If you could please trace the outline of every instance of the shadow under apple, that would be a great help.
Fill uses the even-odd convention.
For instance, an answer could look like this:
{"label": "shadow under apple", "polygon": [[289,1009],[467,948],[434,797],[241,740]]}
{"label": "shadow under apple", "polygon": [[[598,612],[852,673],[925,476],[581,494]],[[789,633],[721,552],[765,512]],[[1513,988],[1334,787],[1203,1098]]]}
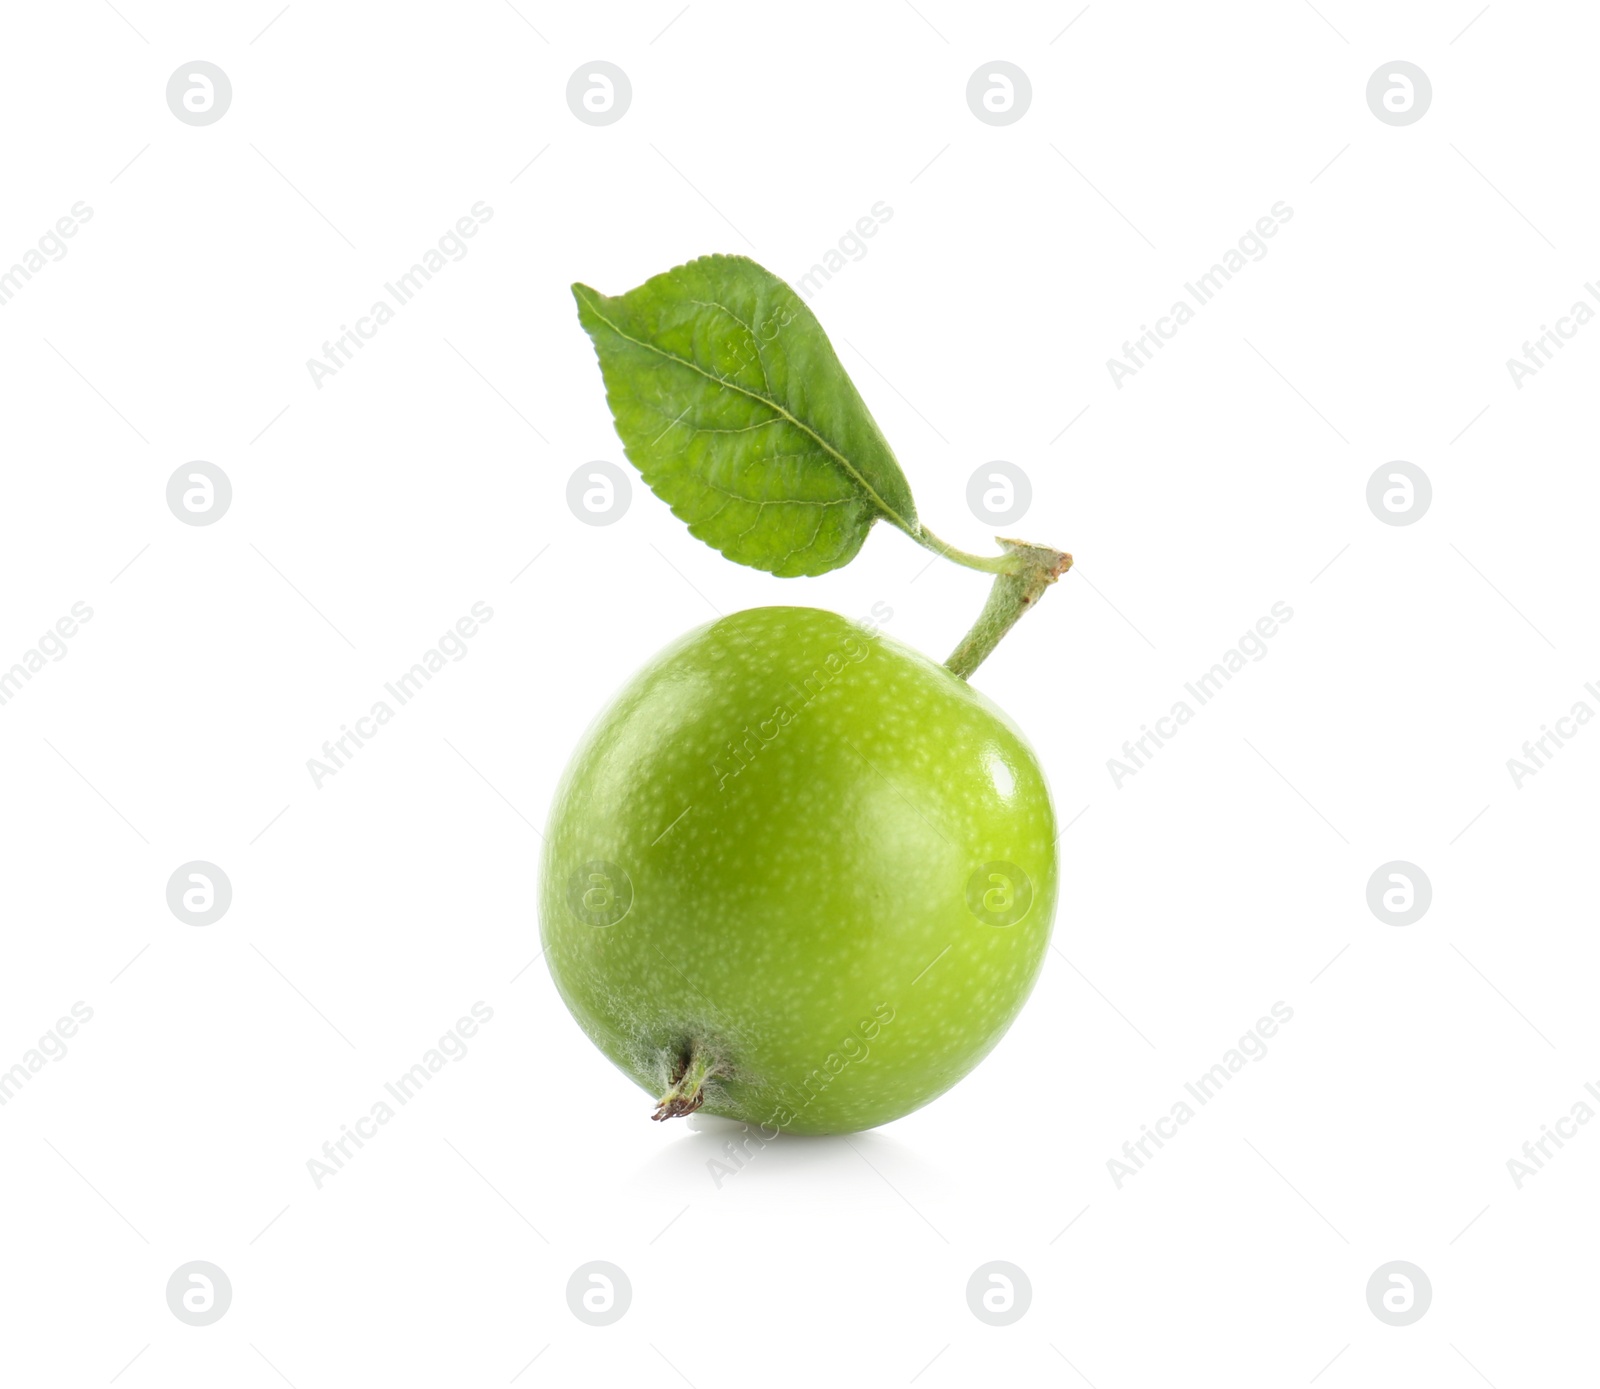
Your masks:
{"label": "shadow under apple", "polygon": [[704,1196],[735,1186],[753,1191],[777,1186],[792,1195],[798,1185],[811,1194],[830,1188],[858,1188],[861,1176],[874,1174],[893,1188],[901,1179],[917,1185],[938,1184],[939,1174],[924,1163],[920,1153],[879,1129],[839,1135],[791,1135],[710,1115],[696,1114],[685,1120],[683,1134],[637,1170],[637,1185],[674,1192],[683,1197]]}

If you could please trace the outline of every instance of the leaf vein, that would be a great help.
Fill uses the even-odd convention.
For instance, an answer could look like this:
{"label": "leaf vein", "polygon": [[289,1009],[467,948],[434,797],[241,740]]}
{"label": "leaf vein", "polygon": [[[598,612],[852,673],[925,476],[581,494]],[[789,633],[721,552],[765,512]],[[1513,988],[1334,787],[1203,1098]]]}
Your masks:
{"label": "leaf vein", "polygon": [[708,370],[695,362],[627,333],[604,313],[592,297],[585,296],[591,313],[621,340],[649,352],[765,406],[813,439],[857,484],[879,512],[909,534],[915,535],[917,531],[913,524],[894,510],[844,454],[814,429],[791,413],[779,402]]}

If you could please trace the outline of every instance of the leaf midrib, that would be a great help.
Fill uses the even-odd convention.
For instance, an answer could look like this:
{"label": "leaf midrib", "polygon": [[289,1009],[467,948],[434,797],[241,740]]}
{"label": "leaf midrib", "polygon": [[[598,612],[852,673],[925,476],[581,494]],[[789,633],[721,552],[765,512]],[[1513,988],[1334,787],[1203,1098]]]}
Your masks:
{"label": "leaf midrib", "polygon": [[[811,438],[836,461],[864,492],[884,517],[908,534],[915,535],[914,525],[896,512],[878,493],[850,460],[814,429],[773,399],[706,370],[697,363],[625,332],[601,311],[587,288],[583,287],[576,291],[599,320],[623,340],[655,353],[670,361],[697,373],[718,385],[765,405]],[[733,310],[719,304],[731,315]]]}

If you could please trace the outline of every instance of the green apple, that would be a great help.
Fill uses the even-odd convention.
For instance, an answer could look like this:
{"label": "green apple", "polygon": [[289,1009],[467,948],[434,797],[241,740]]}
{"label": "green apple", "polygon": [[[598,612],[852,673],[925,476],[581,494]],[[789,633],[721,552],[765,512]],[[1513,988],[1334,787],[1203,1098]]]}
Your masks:
{"label": "green apple", "polygon": [[948,561],[993,577],[986,606],[943,666],[829,613],[788,607],[748,610],[690,633],[651,661],[588,732],[555,797],[542,864],[540,914],[548,963],[560,994],[596,1046],[657,1099],[656,1119],[705,1110],[776,1131],[823,1133],[858,1130],[902,1117],[954,1085],[993,1048],[1023,1005],[1043,963],[1056,897],[1055,820],[1044,775],[1019,730],[966,680],[1073,563],[1066,551],[996,536],[999,554],[966,553],[936,536],[922,519],[899,461],[810,308],[778,277],[745,257],[710,255],[673,268],[618,296],[574,284],[578,320],[593,344],[618,438],[645,483],[701,540],[736,562],[788,579],[827,573],[850,562],[880,522]]}
{"label": "green apple", "polygon": [[1056,824],[1045,776],[1022,734],[992,702],[942,665],[838,615],[805,607],[746,610],[686,634],[637,673],[584,737],[560,784],[549,819],[540,886],[541,935],[555,985],[581,1027],[600,1050],[658,1101],[657,1119],[703,1109],[770,1130],[813,1134],[858,1131],[910,1113],[957,1083],[994,1047],[1023,1006],[1043,964],[1057,895]]}

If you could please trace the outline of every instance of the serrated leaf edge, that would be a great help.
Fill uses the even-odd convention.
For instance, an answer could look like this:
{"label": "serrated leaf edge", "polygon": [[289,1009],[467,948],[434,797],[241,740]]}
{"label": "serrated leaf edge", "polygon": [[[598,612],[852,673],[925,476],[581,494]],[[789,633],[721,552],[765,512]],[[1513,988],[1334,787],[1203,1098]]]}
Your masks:
{"label": "serrated leaf edge", "polygon": [[601,322],[621,339],[652,352],[678,365],[685,367],[726,388],[762,404],[796,427],[832,457],[868,498],[882,517],[913,537],[917,534],[916,524],[896,512],[877,492],[849,459],[808,424],[796,417],[770,397],[749,389],[707,370],[696,363],[625,332],[602,312],[598,300],[604,297],[588,286],[576,283],[572,287],[573,295]]}

